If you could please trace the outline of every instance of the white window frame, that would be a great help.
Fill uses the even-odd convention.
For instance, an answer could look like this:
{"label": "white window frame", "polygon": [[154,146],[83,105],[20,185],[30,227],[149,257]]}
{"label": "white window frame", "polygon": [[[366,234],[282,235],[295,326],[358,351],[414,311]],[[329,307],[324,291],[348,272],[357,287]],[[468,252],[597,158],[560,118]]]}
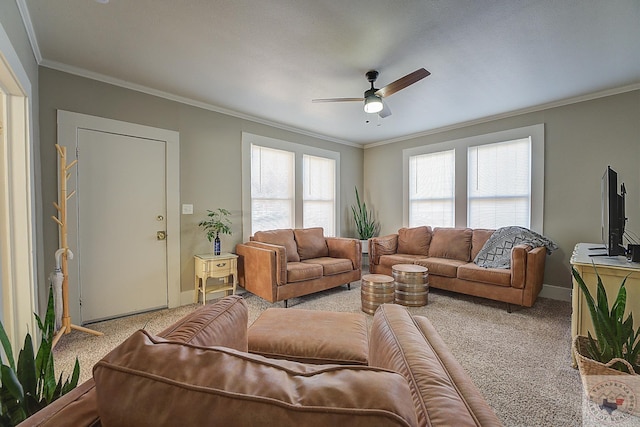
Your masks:
{"label": "white window frame", "polygon": [[403,225],[408,227],[409,219],[409,157],[417,155],[455,149],[455,227],[467,227],[467,151],[469,147],[496,143],[530,137],[531,141],[531,223],[530,228],[539,233],[543,234],[544,194],[544,138],[545,130],[543,123],[529,126],[470,137],[423,146],[405,149],[403,151]]}
{"label": "white window frame", "polygon": [[254,134],[242,131],[242,209],[243,241],[248,241],[252,234],[251,225],[251,144],[287,151],[295,152],[295,211],[294,215],[296,228],[302,228],[303,212],[303,155],[308,155],[327,158],[335,160],[335,225],[335,236],[341,236],[340,226],[341,222],[340,209],[340,153],[333,151]]}

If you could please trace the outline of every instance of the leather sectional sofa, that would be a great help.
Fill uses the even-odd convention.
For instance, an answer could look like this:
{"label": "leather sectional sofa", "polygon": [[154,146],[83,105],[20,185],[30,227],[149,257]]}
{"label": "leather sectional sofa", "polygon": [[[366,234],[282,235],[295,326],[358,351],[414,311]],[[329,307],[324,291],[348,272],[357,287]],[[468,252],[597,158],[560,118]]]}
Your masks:
{"label": "leather sectional sofa", "polygon": [[[293,426],[499,426],[500,422],[461,366],[453,357],[429,321],[425,317],[411,316],[404,307],[386,304],[380,307],[374,316],[369,335],[365,334],[355,345],[366,344],[368,365],[313,364],[270,358],[248,352],[247,307],[241,296],[230,296],[200,308],[156,336],[142,330],[135,333],[96,364],[91,379],[25,421],[19,426],[134,426],[203,425],[248,426],[266,425]],[[338,335],[344,332],[333,328],[318,333]],[[313,329],[317,331],[323,327],[317,323]],[[285,310],[288,316],[297,310]]]}
{"label": "leather sectional sofa", "polygon": [[270,302],[284,301],[286,306],[289,298],[302,296],[358,281],[361,276],[361,245],[359,240],[346,238],[324,237],[322,227],[301,229],[283,229],[256,232],[249,242],[236,245],[236,252],[239,256],[238,268],[239,284],[248,291]]}
{"label": "leather sectional sofa", "polygon": [[392,266],[396,264],[417,264],[428,268],[430,287],[442,289],[527,307],[532,306],[542,288],[545,263],[547,253],[545,246],[533,247],[524,244],[516,245],[511,249],[511,268],[486,268],[476,265],[473,260],[495,230],[487,229],[453,228],[433,228],[424,226],[412,228],[402,228],[395,234],[369,239],[369,266],[371,273],[392,275]]}

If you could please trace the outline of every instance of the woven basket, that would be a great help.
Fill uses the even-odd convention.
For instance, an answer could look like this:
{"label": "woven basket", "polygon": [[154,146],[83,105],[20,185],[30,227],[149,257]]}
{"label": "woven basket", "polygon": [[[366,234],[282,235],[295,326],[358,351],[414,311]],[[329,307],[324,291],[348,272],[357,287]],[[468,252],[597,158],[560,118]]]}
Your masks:
{"label": "woven basket", "polygon": [[[596,400],[592,391],[594,390],[605,381],[613,381],[624,383],[633,393],[638,400],[640,397],[640,375],[636,374],[630,363],[623,359],[615,358],[605,364],[589,358],[587,348],[589,340],[586,336],[576,336],[573,342],[573,350],[579,370],[583,386],[584,391],[588,399],[600,404],[602,402]],[[637,416],[640,415],[640,409],[637,404],[632,407],[627,408],[619,407],[621,411],[630,413]],[[623,372],[609,367],[617,362],[620,362],[626,365],[631,373]],[[619,379],[611,378],[616,375]]]}
{"label": "woven basket", "polygon": [[580,372],[582,377],[597,375],[631,375],[629,374],[609,367],[618,362],[620,362],[626,365],[629,370],[633,375],[637,375],[630,363],[623,359],[615,358],[605,364],[589,358],[587,349],[589,340],[588,337],[582,336],[576,336],[573,343],[573,349]]}

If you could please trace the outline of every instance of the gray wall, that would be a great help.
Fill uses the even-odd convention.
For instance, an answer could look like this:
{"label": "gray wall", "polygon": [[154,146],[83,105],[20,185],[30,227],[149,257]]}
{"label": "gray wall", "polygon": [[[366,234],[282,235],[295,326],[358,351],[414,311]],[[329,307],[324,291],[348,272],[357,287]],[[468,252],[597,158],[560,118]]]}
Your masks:
{"label": "gray wall", "polygon": [[[354,186],[362,187],[363,167],[363,149],[326,141],[172,101],[47,68],[40,67],[40,108],[42,195],[45,219],[54,214],[53,201],[57,199],[56,160],[56,110],[59,109],[177,131],[180,133],[180,180],[181,202],[194,204],[194,215],[181,215],[181,285],[183,291],[193,289],[193,254],[210,252],[210,245],[196,224],[206,216],[206,210],[224,207],[232,212],[233,236],[223,236],[223,250],[231,251],[242,238],[241,209],[241,132],[245,131],[256,134],[340,152],[341,158],[341,181],[340,200],[343,236],[353,235],[348,208],[354,201]],[[47,255],[45,262],[47,271],[53,269],[53,254],[58,246],[57,226],[51,221],[44,221],[44,250]]]}
{"label": "gray wall", "polygon": [[[51,203],[56,197],[55,164],[56,108],[168,129],[181,132],[181,203],[194,203],[195,214],[181,217],[181,264],[182,290],[192,288],[193,254],[208,251],[210,246],[196,226],[207,208],[226,207],[234,213],[234,236],[224,236],[223,248],[230,249],[241,239],[241,131],[248,132],[341,152],[341,184],[342,236],[354,236],[348,208],[354,202],[353,187],[363,188],[366,201],[375,211],[382,225],[382,234],[394,232],[402,226],[402,149],[541,123],[545,123],[545,196],[544,233],[559,244],[560,249],[547,259],[545,283],[570,288],[569,258],[576,242],[600,242],[600,179],[606,166],[611,165],[627,185],[627,202],[628,230],[640,233],[640,90],[525,114],[391,144],[368,148],[364,150],[318,139],[118,87],[46,68],[40,68],[40,111],[41,155],[44,219],[53,214]],[[44,221],[44,254],[52,254],[57,246],[57,231],[52,222]],[[45,257],[45,271],[52,269],[53,260]]]}
{"label": "gray wall", "polygon": [[402,149],[442,142],[541,123],[545,123],[545,169],[544,234],[556,242],[560,249],[547,258],[544,283],[562,287],[571,287],[569,260],[576,242],[600,242],[601,216],[600,180],[607,164],[618,172],[619,180],[625,182],[628,191],[626,212],[629,220],[626,228],[640,235],[640,90],[620,94],[548,109],[395,143],[364,149],[365,192],[382,225],[381,234],[393,233],[403,226],[402,169]]}

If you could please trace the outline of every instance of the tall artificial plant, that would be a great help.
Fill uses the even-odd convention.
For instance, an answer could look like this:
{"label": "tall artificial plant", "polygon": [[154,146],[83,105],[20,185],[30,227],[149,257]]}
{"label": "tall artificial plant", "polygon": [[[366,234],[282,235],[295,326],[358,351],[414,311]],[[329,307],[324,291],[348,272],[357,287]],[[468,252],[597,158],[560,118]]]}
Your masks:
{"label": "tall artificial plant", "polygon": [[8,365],[3,362],[0,368],[0,426],[14,426],[75,388],[78,382],[80,369],[77,357],[72,375],[63,381],[61,374],[56,381],[52,348],[52,344],[55,333],[55,320],[53,296],[50,288],[48,303],[44,323],[36,313],[35,316],[42,336],[40,345],[35,355],[30,334],[26,335],[23,348],[19,354],[16,366],[11,344],[2,323],[0,323],[0,340]]}
{"label": "tall artificial plant", "polygon": [[365,202],[361,202],[357,187],[355,187],[356,205],[352,205],[351,207],[358,236],[360,240],[366,240],[376,235],[379,231],[379,223],[374,219],[373,212],[368,210]]}
{"label": "tall artificial plant", "polygon": [[[616,358],[622,359],[630,363],[635,372],[640,372],[640,366],[637,361],[640,353],[640,327],[635,331],[633,327],[633,316],[631,312],[625,319],[624,314],[626,306],[627,293],[625,288],[626,276],[622,281],[615,300],[610,310],[605,289],[601,279],[596,270],[597,282],[597,291],[595,301],[584,281],[576,270],[572,266],[572,273],[585,297],[593,324],[595,335],[595,340],[588,331],[587,353],[589,358],[602,363],[606,363]],[[623,372],[629,372],[627,366],[621,362],[617,362],[610,367]]]}

